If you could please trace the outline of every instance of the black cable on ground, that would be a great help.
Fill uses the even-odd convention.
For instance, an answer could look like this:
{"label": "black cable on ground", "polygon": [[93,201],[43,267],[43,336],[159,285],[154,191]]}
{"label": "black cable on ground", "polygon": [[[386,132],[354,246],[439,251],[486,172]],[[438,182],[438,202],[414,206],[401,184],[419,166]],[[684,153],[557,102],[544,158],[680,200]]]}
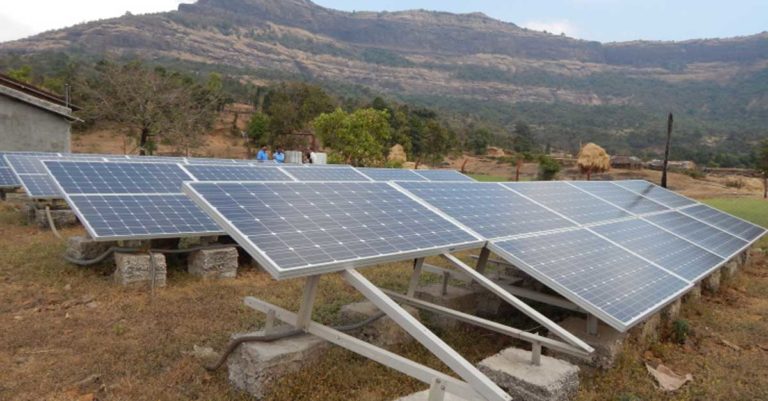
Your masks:
{"label": "black cable on ground", "polygon": [[[302,330],[294,329],[279,333],[264,335],[245,335],[231,340],[226,349],[219,358],[216,363],[209,365],[205,365],[204,368],[210,371],[215,371],[224,364],[231,353],[235,351],[239,345],[249,342],[271,342],[300,335],[306,333]],[[347,332],[356,330],[371,324],[386,315],[382,311],[373,316],[362,321],[346,325],[332,326],[333,329],[342,332]]]}

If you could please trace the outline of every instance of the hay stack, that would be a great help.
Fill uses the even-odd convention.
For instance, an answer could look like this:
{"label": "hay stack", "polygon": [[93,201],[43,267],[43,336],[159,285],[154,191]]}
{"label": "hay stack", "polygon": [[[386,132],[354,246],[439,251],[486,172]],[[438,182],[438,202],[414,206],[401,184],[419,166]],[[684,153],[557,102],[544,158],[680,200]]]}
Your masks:
{"label": "hay stack", "polygon": [[586,174],[588,179],[590,181],[592,173],[601,173],[610,170],[610,157],[603,148],[593,143],[588,143],[582,147],[578,155],[577,162],[582,174]]}
{"label": "hay stack", "polygon": [[399,144],[395,144],[390,150],[387,159],[391,162],[405,163],[407,161],[407,157],[405,152],[403,146]]}

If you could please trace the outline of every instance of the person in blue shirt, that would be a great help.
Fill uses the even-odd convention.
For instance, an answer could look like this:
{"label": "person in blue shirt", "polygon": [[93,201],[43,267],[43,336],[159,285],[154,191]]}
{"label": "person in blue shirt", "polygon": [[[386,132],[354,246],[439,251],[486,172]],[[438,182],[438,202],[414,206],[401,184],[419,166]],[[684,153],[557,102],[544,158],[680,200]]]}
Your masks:
{"label": "person in blue shirt", "polygon": [[257,154],[256,159],[256,160],[261,161],[268,161],[269,159],[268,148],[266,145],[261,148]]}
{"label": "person in blue shirt", "polygon": [[278,147],[273,155],[273,160],[278,163],[284,163],[285,159],[285,154],[282,147]]}

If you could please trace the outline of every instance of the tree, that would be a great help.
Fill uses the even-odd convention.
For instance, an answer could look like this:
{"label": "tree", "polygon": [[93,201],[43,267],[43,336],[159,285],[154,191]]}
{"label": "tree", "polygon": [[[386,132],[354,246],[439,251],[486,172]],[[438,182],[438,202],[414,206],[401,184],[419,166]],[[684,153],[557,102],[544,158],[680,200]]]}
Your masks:
{"label": "tree", "polygon": [[32,83],[32,67],[28,65],[24,65],[18,68],[12,69],[7,71],[7,75],[16,80],[25,83]]}
{"label": "tree", "polygon": [[472,150],[475,155],[480,155],[485,154],[490,143],[491,139],[491,132],[484,128],[478,128],[480,129],[471,130],[468,137],[467,142],[467,146]]}
{"label": "tree", "polygon": [[515,136],[513,142],[513,147],[516,152],[523,153],[530,153],[534,151],[536,146],[536,139],[529,126],[524,122],[517,122],[515,125],[514,132]]}
{"label": "tree", "polygon": [[266,144],[269,140],[269,130],[270,120],[269,116],[258,111],[257,113],[253,114],[246,128],[246,133],[248,137],[248,143],[260,146]]}
{"label": "tree", "polygon": [[137,138],[137,144],[140,154],[152,154],[159,141],[175,147],[180,151],[188,154],[192,148],[202,145],[202,133],[211,127],[215,117],[217,108],[221,101],[221,94],[195,82],[191,77],[176,73],[170,73],[162,68],[148,69],[139,61],[121,64],[104,61],[96,66],[97,76],[79,85],[83,93],[84,104],[83,117],[90,120],[103,120],[115,122],[126,128],[125,136],[129,138]]}
{"label": "tree", "polygon": [[270,131],[272,135],[271,140],[283,143],[290,143],[286,137],[296,134],[308,129],[312,120],[323,113],[331,113],[336,107],[335,101],[318,86],[311,85],[304,83],[284,83],[272,89],[265,95],[263,103],[264,112],[270,116]]}
{"label": "tree", "polygon": [[547,155],[540,155],[539,160],[538,179],[546,181],[552,180],[557,174],[561,168],[560,164],[554,159]]}
{"label": "tree", "polygon": [[762,141],[760,145],[757,153],[756,168],[762,175],[764,187],[764,199],[768,199],[768,139]]}
{"label": "tree", "polygon": [[381,111],[370,108],[357,110],[350,114],[338,108],[334,112],[321,114],[312,123],[315,131],[325,146],[331,149],[331,154],[339,157],[346,162],[355,166],[382,165],[386,159],[385,150],[391,134],[391,128],[388,121],[389,116],[387,111]]}

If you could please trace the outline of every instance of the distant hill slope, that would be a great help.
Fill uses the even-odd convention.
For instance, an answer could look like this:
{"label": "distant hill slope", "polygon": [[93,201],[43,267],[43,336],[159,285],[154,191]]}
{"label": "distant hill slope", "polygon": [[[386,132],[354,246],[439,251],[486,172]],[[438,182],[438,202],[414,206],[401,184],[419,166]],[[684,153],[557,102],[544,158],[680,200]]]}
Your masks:
{"label": "distant hill slope", "polygon": [[[338,86],[360,85],[403,99],[454,111],[461,118],[481,120],[497,128],[506,128],[521,118],[532,124],[543,142],[570,149],[583,140],[597,140],[615,152],[657,152],[664,113],[673,110],[678,116],[680,135],[699,152],[734,152],[744,155],[749,145],[766,132],[763,127],[768,126],[768,33],[729,39],[696,40],[681,42],[633,42],[604,44],[533,31],[479,14],[455,14],[417,10],[400,12],[344,12],[320,7],[307,0],[200,0],[195,4],[182,4],[177,11],[94,21],[0,45],[0,56],[64,53],[98,58],[107,52],[146,58],[198,70],[217,70],[246,79],[305,79]],[[694,156],[681,149],[680,157]]]}

